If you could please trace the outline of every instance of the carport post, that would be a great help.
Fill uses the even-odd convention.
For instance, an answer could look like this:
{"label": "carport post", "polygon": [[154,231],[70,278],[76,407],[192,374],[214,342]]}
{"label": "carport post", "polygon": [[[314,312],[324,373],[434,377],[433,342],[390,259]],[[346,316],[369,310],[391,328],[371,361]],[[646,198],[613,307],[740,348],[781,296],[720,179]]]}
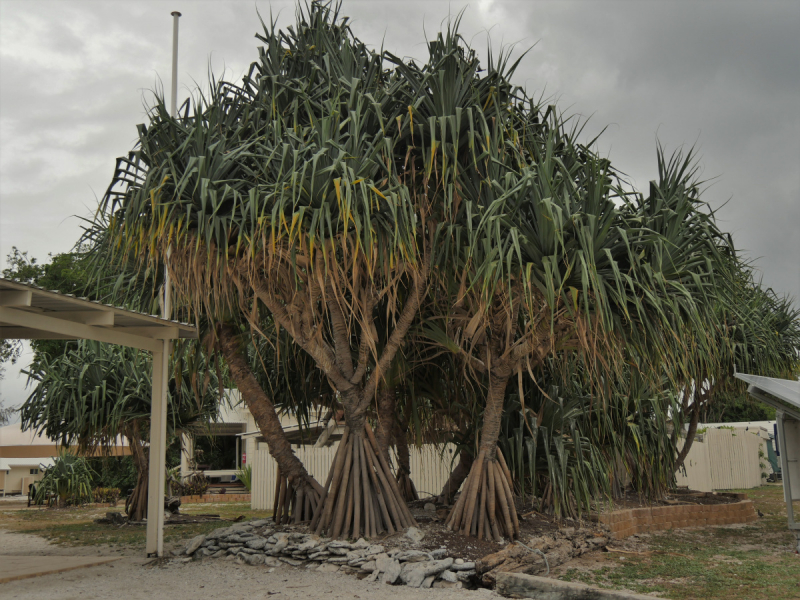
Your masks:
{"label": "carport post", "polygon": [[148,508],[146,550],[147,556],[163,556],[164,503],[166,448],[167,391],[169,348],[170,341],[164,339],[162,351],[153,351],[151,406],[151,419],[148,487]]}

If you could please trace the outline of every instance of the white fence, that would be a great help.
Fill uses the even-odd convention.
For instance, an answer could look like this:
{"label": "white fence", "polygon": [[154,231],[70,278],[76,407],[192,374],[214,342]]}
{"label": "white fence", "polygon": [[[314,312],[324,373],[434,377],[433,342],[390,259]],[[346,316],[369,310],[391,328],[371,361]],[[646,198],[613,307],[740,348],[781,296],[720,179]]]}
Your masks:
{"label": "white fence", "polygon": [[[420,448],[410,447],[410,457],[411,477],[421,498],[438,494],[446,482],[453,467],[457,463],[456,446],[449,444],[443,448],[431,445],[425,445]],[[258,510],[269,510],[273,509],[277,464],[269,454],[267,444],[262,442],[257,444],[253,458],[248,460],[252,466],[251,508]],[[308,445],[295,445],[293,450],[310,474],[319,482],[324,485],[338,447],[337,442],[328,447],[318,448]]]}
{"label": "white fence", "polygon": [[766,457],[767,453],[764,439],[742,429],[709,429],[701,435],[697,436],[685,460],[686,476],[681,470],[677,476],[677,483],[699,491],[707,491],[733,489],[746,489],[761,486],[765,480],[762,473],[766,476],[770,470]]}

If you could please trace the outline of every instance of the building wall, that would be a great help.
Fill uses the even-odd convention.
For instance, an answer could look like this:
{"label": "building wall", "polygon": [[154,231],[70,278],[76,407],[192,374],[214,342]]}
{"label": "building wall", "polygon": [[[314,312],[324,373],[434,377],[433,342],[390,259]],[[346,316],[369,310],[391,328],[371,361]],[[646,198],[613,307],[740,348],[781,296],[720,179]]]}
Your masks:
{"label": "building wall", "polygon": [[[457,448],[449,443],[444,449],[431,445],[426,445],[421,448],[410,447],[411,477],[421,498],[437,495],[445,484],[454,465],[453,460]],[[274,505],[277,470],[277,465],[269,454],[267,443],[253,442],[253,450],[248,449],[248,459],[253,469],[251,497],[251,508],[255,510],[272,510]],[[317,448],[310,445],[293,445],[294,452],[312,476],[323,485],[326,480],[337,450],[339,441],[327,447]]]}
{"label": "building wall", "polygon": [[686,473],[679,472],[676,477],[678,485],[685,485],[694,490],[705,491],[754,488],[762,485],[771,469],[766,458],[767,452],[764,439],[753,433],[740,429],[709,429],[694,441],[685,462]]}
{"label": "building wall", "polygon": [[0,487],[3,495],[21,493],[26,495],[28,491],[27,486],[31,483],[41,480],[43,476],[43,471],[39,468],[37,474],[31,474],[30,469],[38,467],[24,466],[14,466],[5,471],[0,471]]}

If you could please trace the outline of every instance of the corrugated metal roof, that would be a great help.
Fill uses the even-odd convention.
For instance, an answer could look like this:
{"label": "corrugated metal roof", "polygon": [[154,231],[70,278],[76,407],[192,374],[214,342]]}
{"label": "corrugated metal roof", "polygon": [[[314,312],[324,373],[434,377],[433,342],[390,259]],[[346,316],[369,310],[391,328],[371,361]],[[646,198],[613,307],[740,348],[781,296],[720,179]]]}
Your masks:
{"label": "corrugated metal roof", "polygon": [[800,420],[800,381],[796,381],[748,374],[737,373],[735,377],[749,384],[751,393],[757,390],[759,399],[773,407],[790,414],[795,418]]}
{"label": "corrugated metal roof", "polygon": [[[0,278],[0,339],[91,339],[153,350],[153,345],[147,340],[178,339],[197,339],[197,329],[192,325],[130,310],[30,285]],[[112,339],[115,334],[119,340]]]}

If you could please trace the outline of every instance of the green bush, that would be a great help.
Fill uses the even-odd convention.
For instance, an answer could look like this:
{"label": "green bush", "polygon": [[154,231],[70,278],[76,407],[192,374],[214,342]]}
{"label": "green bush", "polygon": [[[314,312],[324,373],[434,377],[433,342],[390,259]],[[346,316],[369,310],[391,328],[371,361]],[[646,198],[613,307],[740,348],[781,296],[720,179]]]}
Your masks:
{"label": "green bush", "polygon": [[248,491],[251,491],[252,473],[252,465],[245,465],[245,466],[237,470],[236,475],[238,480],[241,481]]}
{"label": "green bush", "polygon": [[211,482],[202,474],[195,474],[180,485],[180,492],[182,496],[201,495],[205,494]]}
{"label": "green bush", "polygon": [[94,473],[87,463],[86,459],[65,450],[60,453],[51,467],[45,468],[42,480],[38,483],[34,500],[36,504],[43,504],[47,502],[49,506],[55,503],[58,506],[77,505],[89,502],[93,499],[91,483]]}
{"label": "green bush", "polygon": [[114,488],[98,487],[93,490],[94,503],[109,503],[114,506],[115,506],[120,497],[120,488]]}

